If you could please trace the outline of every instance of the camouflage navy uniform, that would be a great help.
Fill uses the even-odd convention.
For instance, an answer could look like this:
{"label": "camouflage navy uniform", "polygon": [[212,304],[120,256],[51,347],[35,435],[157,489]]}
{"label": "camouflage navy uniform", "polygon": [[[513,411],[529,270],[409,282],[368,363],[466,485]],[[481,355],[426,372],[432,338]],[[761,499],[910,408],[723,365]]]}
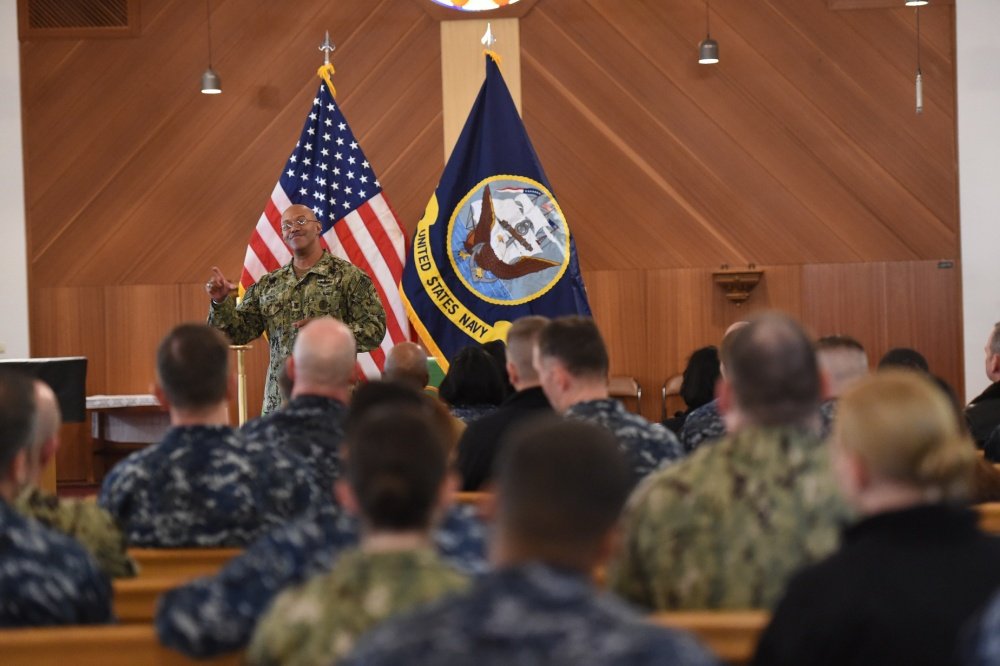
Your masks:
{"label": "camouflage navy uniform", "polygon": [[620,448],[627,458],[633,477],[633,483],[637,483],[651,472],[682,457],[683,451],[675,435],[660,424],[650,423],[640,416],[627,411],[619,400],[605,399],[586,401],[574,404],[565,413],[566,418],[594,423],[608,429],[616,438]]}
{"label": "camouflage navy uniform", "polygon": [[247,290],[238,307],[232,295],[219,304],[212,303],[207,323],[224,332],[234,344],[245,344],[265,333],[269,342],[270,358],[264,394],[263,415],[275,410],[282,404],[277,381],[282,366],[291,354],[297,333],[294,324],[303,319],[332,316],[344,322],[352,330],[360,353],[380,346],[386,331],[385,312],[372,281],[366,273],[351,264],[324,251],[318,262],[300,279],[295,276],[291,261],[285,266],[265,275]]}
{"label": "camouflage navy uniform", "polygon": [[725,435],[726,429],[718,404],[718,400],[713,400],[693,410],[687,417],[680,432],[679,439],[686,454],[694,451],[705,442],[718,439]]}
{"label": "camouflage navy uniform", "polygon": [[110,584],[83,547],[72,539],[20,514],[0,498],[0,627],[10,627],[107,623],[112,621]]}
{"label": "camouflage navy uniform", "polygon": [[[167,592],[160,599],[154,622],[161,643],[193,657],[207,657],[245,647],[257,622],[278,593],[313,576],[330,572],[339,553],[358,545],[358,525],[356,520],[336,507],[328,506],[310,516],[268,533],[249,547],[244,554],[229,562],[217,576],[200,579]],[[449,510],[433,536],[437,550],[451,565],[468,574],[479,574],[486,570],[485,528],[476,515],[476,509],[468,505],[458,505]]]}
{"label": "camouflage navy uniform", "polygon": [[331,500],[329,491],[320,490],[306,462],[296,455],[263,443],[246,441],[238,432],[227,426],[199,426],[172,427],[161,442],[131,455],[116,465],[103,480],[98,503],[110,512],[122,527],[131,546],[171,548],[184,547],[236,547],[246,545],[268,530],[307,513],[313,508]]}
{"label": "camouflage navy uniform", "polygon": [[391,616],[431,602],[447,594],[463,590],[468,586],[468,579],[442,562],[432,549],[422,549],[379,552],[352,551],[342,555],[330,573],[311,578],[302,586],[281,593],[257,626],[247,654],[247,663],[258,665],[308,666],[333,663],[346,655],[353,647],[359,637]]}
{"label": "camouflage navy uniform", "polygon": [[614,597],[596,592],[585,576],[539,564],[529,564],[500,570],[475,582],[469,592],[445,599],[384,624],[362,638],[356,651],[339,663],[360,666],[377,666],[410,663],[424,666],[470,664],[478,666],[504,666],[524,664],[544,664],[556,666],[639,665],[668,664],[680,666],[700,666],[718,663],[692,637],[644,622],[642,618]]}
{"label": "camouflage navy uniform", "polygon": [[17,511],[23,515],[34,519],[46,526],[75,539],[88,550],[106,576],[114,578],[133,577],[137,574],[136,564],[126,552],[126,539],[109,513],[91,501],[76,499],[62,499],[30,485],[20,493],[14,504]]}
{"label": "camouflage navy uniform", "polygon": [[275,445],[280,449],[293,451],[305,459],[316,475],[320,488],[327,491],[331,490],[335,480],[341,475],[341,463],[339,447],[344,437],[344,425],[347,414],[347,406],[336,399],[314,395],[302,395],[292,399],[285,407],[247,423],[241,429],[246,439]]}
{"label": "camouflage navy uniform", "polygon": [[789,576],[798,568],[828,555],[838,544],[840,527],[847,521],[847,511],[839,497],[830,471],[826,446],[818,437],[794,428],[749,428],[701,449],[682,462],[648,478],[630,500],[625,519],[625,543],[617,561],[610,566],[609,585],[623,597],[651,610],[772,607],[779,599]]}

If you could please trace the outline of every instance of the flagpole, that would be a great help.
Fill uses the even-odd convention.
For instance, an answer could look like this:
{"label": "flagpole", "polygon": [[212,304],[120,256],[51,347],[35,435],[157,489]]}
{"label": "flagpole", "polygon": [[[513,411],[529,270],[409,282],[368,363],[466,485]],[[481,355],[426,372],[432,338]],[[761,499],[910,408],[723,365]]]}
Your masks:
{"label": "flagpole", "polygon": [[329,31],[325,31],[325,40],[319,48],[324,54],[324,64],[318,69],[317,74],[327,85],[330,91],[332,97],[336,97],[336,91],[332,82],[332,76],[335,72],[335,68],[331,62],[330,55],[336,48],[335,44],[331,42],[330,38]]}

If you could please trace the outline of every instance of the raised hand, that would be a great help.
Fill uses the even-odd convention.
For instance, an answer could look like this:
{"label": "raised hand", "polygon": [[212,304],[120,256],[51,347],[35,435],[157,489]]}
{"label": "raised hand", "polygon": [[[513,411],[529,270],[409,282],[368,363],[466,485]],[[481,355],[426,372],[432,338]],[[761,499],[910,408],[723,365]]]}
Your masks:
{"label": "raised hand", "polygon": [[213,266],[211,276],[205,285],[205,289],[214,302],[218,303],[223,301],[231,291],[236,290],[236,285],[225,278],[225,277],[219,268]]}

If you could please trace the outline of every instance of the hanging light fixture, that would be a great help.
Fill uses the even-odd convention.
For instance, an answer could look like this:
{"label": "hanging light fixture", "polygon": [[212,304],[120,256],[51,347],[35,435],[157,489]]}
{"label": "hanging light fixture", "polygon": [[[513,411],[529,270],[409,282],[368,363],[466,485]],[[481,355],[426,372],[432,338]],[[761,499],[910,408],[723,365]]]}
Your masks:
{"label": "hanging light fixture", "polygon": [[211,19],[210,0],[206,0],[207,31],[208,37],[208,67],[203,74],[201,78],[201,92],[204,94],[220,94],[222,91],[220,78],[212,67],[211,36]]}
{"label": "hanging light fixture", "polygon": [[917,64],[915,84],[916,109],[916,114],[922,114],[923,110],[923,86],[921,66],[921,56],[920,23],[919,7],[915,8],[916,22],[916,56]]}
{"label": "hanging light fixture", "polygon": [[719,46],[717,41],[711,38],[710,34],[709,13],[709,1],[705,0],[706,16],[706,38],[699,43],[699,58],[698,62],[701,64],[715,64],[719,62]]}
{"label": "hanging light fixture", "polygon": [[924,6],[929,4],[929,0],[906,0],[905,6],[910,7],[917,7]]}

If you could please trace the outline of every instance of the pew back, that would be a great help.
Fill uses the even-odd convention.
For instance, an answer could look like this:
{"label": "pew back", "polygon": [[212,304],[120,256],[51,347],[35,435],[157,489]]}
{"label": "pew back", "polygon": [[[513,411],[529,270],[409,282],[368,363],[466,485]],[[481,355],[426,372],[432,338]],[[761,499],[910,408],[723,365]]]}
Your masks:
{"label": "pew back", "polygon": [[139,575],[144,578],[193,578],[215,574],[230,560],[242,552],[240,548],[172,549],[159,549],[133,548],[128,550],[128,554],[139,564],[140,570]]}
{"label": "pew back", "polygon": [[769,612],[761,610],[742,610],[738,611],[692,611],[660,613],[650,616],[649,620],[658,625],[687,631],[695,635],[721,660],[730,664],[749,664],[752,660],[758,642],[770,619]]}

